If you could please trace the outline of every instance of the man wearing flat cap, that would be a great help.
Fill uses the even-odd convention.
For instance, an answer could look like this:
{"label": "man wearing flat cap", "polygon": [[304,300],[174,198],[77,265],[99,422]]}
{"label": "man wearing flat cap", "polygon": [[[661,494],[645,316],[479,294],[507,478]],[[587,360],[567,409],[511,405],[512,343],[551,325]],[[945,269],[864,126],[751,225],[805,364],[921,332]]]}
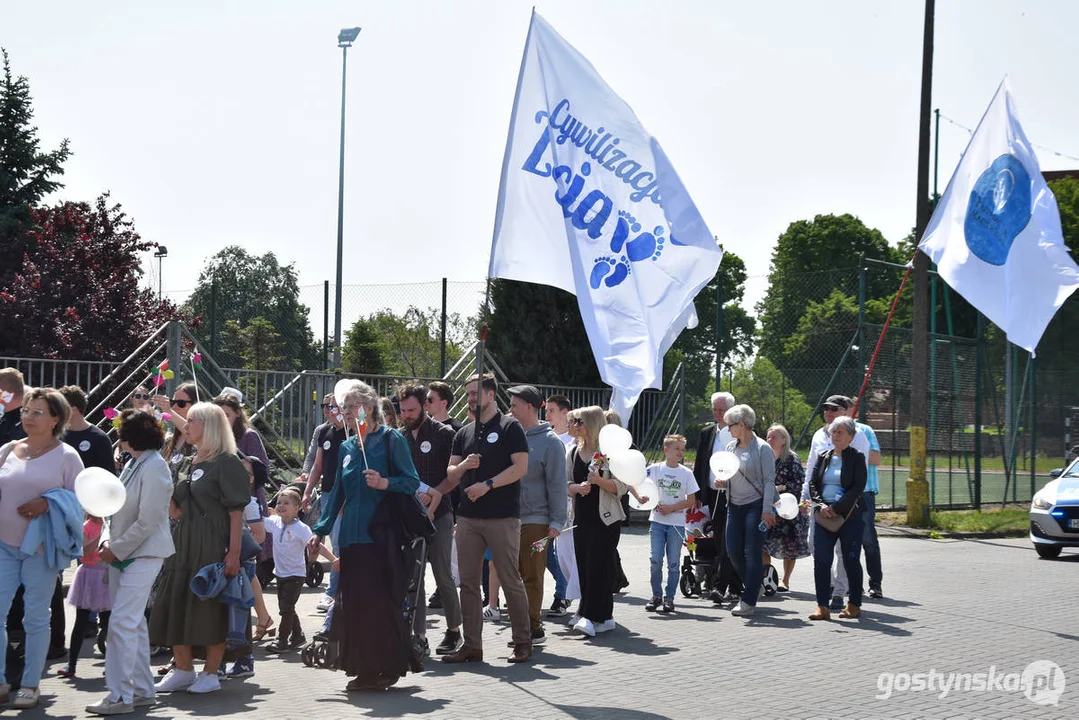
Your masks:
{"label": "man wearing flat cap", "polygon": [[528,597],[530,624],[533,646],[546,640],[541,620],[544,578],[546,566],[546,544],[542,550],[534,551],[533,546],[547,539],[548,544],[558,536],[567,519],[567,489],[565,445],[548,423],[539,421],[544,401],[536,387],[529,385],[518,385],[507,389],[510,399],[510,412],[524,430],[529,446],[528,471],[520,481],[521,537],[519,555],[520,572]]}

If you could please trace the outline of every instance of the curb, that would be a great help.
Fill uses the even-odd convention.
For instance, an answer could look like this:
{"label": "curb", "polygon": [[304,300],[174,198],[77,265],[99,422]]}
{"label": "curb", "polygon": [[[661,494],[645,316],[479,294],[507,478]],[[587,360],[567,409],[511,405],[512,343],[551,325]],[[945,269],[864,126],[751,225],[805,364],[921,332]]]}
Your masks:
{"label": "curb", "polygon": [[967,540],[990,539],[1015,539],[1027,537],[1027,531],[996,531],[974,532],[954,532],[902,526],[881,526],[877,525],[877,536],[894,537],[901,537],[919,539],[950,539]]}

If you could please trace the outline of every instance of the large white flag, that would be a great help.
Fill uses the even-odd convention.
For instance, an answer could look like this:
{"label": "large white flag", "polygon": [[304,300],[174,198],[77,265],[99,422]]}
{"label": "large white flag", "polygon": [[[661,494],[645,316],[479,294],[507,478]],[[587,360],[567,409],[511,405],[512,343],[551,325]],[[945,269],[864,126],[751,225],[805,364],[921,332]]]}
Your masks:
{"label": "large white flag", "polygon": [[560,37],[542,17],[533,12],[519,78],[502,173],[488,276],[555,286],[575,294],[602,379],[614,388],[611,406],[627,418],[643,389],[661,386],[663,357],[684,327],[696,325],[692,299],[714,277],[723,254],[657,141],[641,125],[630,107],[607,85],[586,58]]}
{"label": "large white flag", "polygon": [[941,278],[1004,331],[1011,342],[1033,353],[1044,331],[1056,311],[1079,286],[1079,270],[1064,245],[1057,204],[1042,175],[1033,150],[1018,121],[1006,78],[1001,84],[973,136],[921,240],[920,247],[937,265]]}

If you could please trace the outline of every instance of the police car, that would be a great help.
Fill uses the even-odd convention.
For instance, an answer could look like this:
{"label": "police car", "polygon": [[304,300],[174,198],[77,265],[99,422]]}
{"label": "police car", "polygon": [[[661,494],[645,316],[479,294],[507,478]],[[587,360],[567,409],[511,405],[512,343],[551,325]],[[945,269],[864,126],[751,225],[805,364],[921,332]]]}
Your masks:
{"label": "police car", "polygon": [[1050,472],[1053,479],[1034,495],[1031,505],[1029,537],[1038,555],[1043,558],[1057,558],[1064,547],[1079,547],[1079,460],[1075,460],[1065,470],[1057,469]]}

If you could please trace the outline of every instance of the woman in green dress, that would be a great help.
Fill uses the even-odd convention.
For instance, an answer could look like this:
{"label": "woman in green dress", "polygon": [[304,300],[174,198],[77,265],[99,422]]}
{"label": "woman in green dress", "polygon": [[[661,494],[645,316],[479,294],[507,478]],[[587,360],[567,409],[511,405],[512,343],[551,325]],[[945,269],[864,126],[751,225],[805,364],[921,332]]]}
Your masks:
{"label": "woman in green dress", "polygon": [[[190,581],[203,567],[224,561],[226,576],[233,577],[240,572],[242,513],[250,498],[247,471],[237,455],[233,435],[223,411],[216,405],[204,402],[195,404],[187,415],[186,440],[197,448],[196,456],[182,461],[177,469],[172,501],[172,513],[180,518],[173,535],[176,553],[165,562],[156,600],[151,614],[149,632],[152,645],[172,646],[175,666],[155,687],[157,692],[186,691],[199,694],[220,690],[217,672],[224,656],[228,625],[228,608],[224,603],[200,600],[189,589]],[[196,675],[193,665],[195,647],[205,647],[204,671]]]}

